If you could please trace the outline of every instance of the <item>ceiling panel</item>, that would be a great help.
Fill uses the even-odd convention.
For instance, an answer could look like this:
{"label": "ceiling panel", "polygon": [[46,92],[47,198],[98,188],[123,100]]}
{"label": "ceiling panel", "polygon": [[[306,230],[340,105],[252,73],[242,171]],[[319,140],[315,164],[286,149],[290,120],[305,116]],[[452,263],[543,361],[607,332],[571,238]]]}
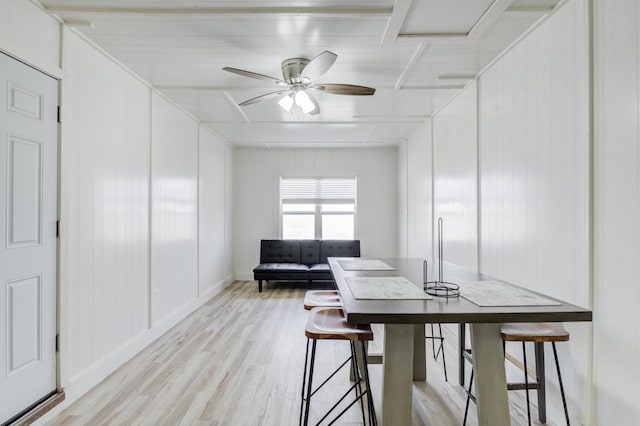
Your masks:
{"label": "ceiling panel", "polygon": [[[558,0],[513,0],[506,10],[487,14],[495,0],[413,0],[406,16],[400,9],[394,10],[395,0],[305,0],[198,0],[40,0],[44,6],[154,86],[181,107],[205,123],[232,143],[243,144],[335,145],[394,144],[409,137],[418,125],[447,101],[501,52],[557,4]],[[284,112],[275,99],[240,108],[237,104],[280,87],[223,71],[222,67],[229,66],[281,78],[281,61],[295,57],[311,58],[325,50],[334,51],[339,56],[334,65],[318,82],[364,85],[378,89],[374,96],[345,96],[316,93],[321,112],[315,116]],[[484,29],[471,37],[465,36],[480,21]],[[435,34],[459,34],[454,38],[432,37]]]}
{"label": "ceiling panel", "polygon": [[437,34],[458,33],[468,33],[475,24],[491,5],[494,0],[476,0],[472,1],[464,0],[424,0],[422,1],[413,1],[410,10],[402,28],[402,33],[433,33]]}

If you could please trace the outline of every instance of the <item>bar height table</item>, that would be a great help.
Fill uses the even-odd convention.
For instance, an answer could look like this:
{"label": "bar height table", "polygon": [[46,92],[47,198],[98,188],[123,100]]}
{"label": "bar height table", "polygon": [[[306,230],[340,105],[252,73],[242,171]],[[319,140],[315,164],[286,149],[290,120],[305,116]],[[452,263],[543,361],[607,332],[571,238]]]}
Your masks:
{"label": "bar height table", "polygon": [[[475,373],[478,420],[480,425],[491,426],[510,425],[510,420],[501,333],[501,324],[507,322],[565,322],[592,321],[591,311],[539,293],[531,292],[552,300],[557,305],[531,306],[503,306],[481,307],[464,298],[402,299],[359,299],[355,298],[347,281],[348,277],[404,277],[419,288],[423,289],[423,259],[379,259],[395,269],[367,271],[343,270],[338,258],[329,258],[329,264],[343,303],[343,310],[348,322],[369,324],[376,323],[384,324],[385,340],[383,352],[382,403],[382,424],[386,426],[411,424],[412,400],[412,381],[426,380],[426,366],[424,336],[426,323],[469,323]],[[449,282],[472,281],[500,281],[493,278],[444,262],[444,278]],[[434,281],[437,277],[431,266],[427,280]]]}

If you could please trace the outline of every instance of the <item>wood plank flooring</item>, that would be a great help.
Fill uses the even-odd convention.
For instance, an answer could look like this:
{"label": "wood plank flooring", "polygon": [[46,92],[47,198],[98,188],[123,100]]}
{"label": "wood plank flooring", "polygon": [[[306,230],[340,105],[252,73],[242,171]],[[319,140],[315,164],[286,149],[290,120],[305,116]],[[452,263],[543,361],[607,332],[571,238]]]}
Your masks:
{"label": "wood plank flooring", "polygon": [[[295,425],[298,421],[301,383],[306,339],[303,334],[306,316],[302,303],[306,289],[303,285],[268,283],[263,293],[257,293],[257,283],[251,281],[237,281],[160,338],[47,424],[54,425],[89,425],[112,424],[141,425]],[[456,337],[448,329],[445,333],[449,382],[445,382],[441,362],[435,363],[431,355],[431,344],[427,341],[429,382],[415,382],[414,387],[414,407],[413,424],[439,426],[462,424],[466,394],[457,383]],[[349,346],[343,342],[319,342],[316,369],[318,375],[329,372],[346,358]],[[343,393],[349,385],[346,369],[325,389],[314,396],[311,418],[319,419],[318,414],[330,406],[334,397]],[[526,406],[523,392],[510,392],[512,425],[526,425]],[[370,369],[374,399],[379,408],[381,365],[372,365]],[[347,425],[362,424],[360,410],[356,405],[336,424]],[[476,425],[475,407],[472,403],[467,425]],[[532,404],[532,417],[537,420],[537,412]]]}

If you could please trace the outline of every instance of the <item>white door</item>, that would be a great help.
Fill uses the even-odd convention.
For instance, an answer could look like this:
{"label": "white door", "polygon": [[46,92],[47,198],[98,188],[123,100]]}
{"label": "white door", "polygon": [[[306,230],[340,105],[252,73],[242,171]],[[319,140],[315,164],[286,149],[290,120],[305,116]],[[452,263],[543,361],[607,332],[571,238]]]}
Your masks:
{"label": "white door", "polygon": [[0,53],[0,425],[56,391],[56,361],[55,346],[56,324],[56,243],[57,193],[57,123],[58,85],[57,81],[5,55]]}

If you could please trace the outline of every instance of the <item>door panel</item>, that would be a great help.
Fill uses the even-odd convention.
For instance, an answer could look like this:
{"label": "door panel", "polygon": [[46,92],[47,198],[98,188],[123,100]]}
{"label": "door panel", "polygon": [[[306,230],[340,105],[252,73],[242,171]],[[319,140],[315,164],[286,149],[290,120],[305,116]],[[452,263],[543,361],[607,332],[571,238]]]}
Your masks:
{"label": "door panel", "polygon": [[56,390],[55,336],[56,332],[56,230],[57,206],[57,119],[58,85],[57,81],[5,55],[0,54],[0,423],[5,422]]}

